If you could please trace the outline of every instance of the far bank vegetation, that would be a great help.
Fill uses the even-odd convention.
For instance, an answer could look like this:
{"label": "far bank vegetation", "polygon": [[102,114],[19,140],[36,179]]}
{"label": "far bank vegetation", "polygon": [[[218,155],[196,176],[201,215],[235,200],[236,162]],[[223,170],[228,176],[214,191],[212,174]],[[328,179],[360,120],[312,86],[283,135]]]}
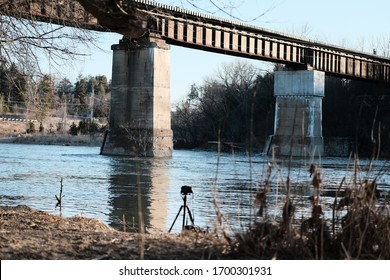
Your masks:
{"label": "far bank vegetation", "polygon": [[[265,71],[256,68],[250,63],[238,61],[221,66],[216,74],[207,78],[200,84],[193,84],[184,98],[176,104],[172,114],[172,125],[175,148],[209,148],[211,144],[220,141],[229,149],[232,147],[245,150],[262,151],[268,136],[273,134],[275,107],[275,100],[273,96],[273,71]],[[34,121],[25,126],[25,132],[39,132],[56,134],[85,135],[101,133],[108,127],[108,121],[111,92],[110,83],[105,76],[79,76],[75,83],[66,78],[59,80],[49,75],[35,76],[19,69],[16,64],[1,60],[0,65],[0,116],[4,117],[29,119]],[[390,95],[387,89],[379,84],[362,81],[349,80],[331,77],[327,77],[323,102],[323,135],[325,139],[339,138],[348,139],[352,152],[358,151],[361,156],[372,156],[372,152],[388,158],[390,151]],[[283,69],[280,65],[276,65],[275,70]]]}
{"label": "far bank vegetation", "polygon": [[[1,61],[0,64],[0,117],[4,120],[10,120],[15,122],[14,128],[4,129],[2,133],[6,132],[10,133],[14,132],[19,135],[25,133],[31,134],[35,133],[52,134],[88,135],[103,132],[108,123],[109,106],[110,98],[110,84],[105,76],[85,77],[79,76],[76,82],[72,84],[66,77],[58,81],[52,76],[46,74],[39,76],[30,75],[20,70],[16,64],[12,63],[11,64]],[[27,122],[22,126],[16,122]]]}
{"label": "far bank vegetation", "polygon": [[[273,129],[275,110],[275,100],[273,96],[274,78],[273,71],[263,71],[248,63],[236,62],[229,64],[223,65],[217,74],[204,80],[202,84],[193,84],[185,98],[177,104],[172,116],[172,126],[174,133],[176,148],[190,148],[209,147],[210,143],[215,143],[220,140],[229,150],[231,147],[242,148],[246,151],[250,149],[262,151],[268,136],[273,134]],[[351,152],[358,152],[360,156],[372,157],[372,153],[386,157],[390,156],[390,96],[388,86],[365,81],[349,80],[327,76],[325,84],[325,96],[323,100],[323,133],[324,139],[341,138],[346,139],[351,148]],[[282,66],[276,65],[274,70],[283,70]]]}

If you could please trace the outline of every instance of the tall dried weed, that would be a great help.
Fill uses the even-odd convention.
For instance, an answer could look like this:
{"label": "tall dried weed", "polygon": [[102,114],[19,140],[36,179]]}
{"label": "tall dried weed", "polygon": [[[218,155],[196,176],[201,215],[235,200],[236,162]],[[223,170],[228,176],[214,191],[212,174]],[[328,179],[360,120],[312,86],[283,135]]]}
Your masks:
{"label": "tall dried weed", "polygon": [[236,235],[232,257],[237,258],[280,259],[390,259],[390,213],[387,195],[381,195],[377,187],[377,175],[372,179],[359,180],[358,160],[356,158],[352,181],[347,185],[344,177],[337,188],[332,207],[332,218],[325,218],[323,214],[324,202],[321,201],[322,181],[321,168],[313,164],[310,166],[311,184],[313,195],[309,198],[311,202],[311,211],[309,216],[298,220],[294,220],[294,213],[298,206],[291,198],[291,187],[289,177],[284,181],[285,193],[281,219],[269,219],[266,214],[267,202],[272,199],[268,196],[271,187],[270,176],[273,165],[269,164],[266,177],[263,186],[258,191],[255,197],[255,201],[258,208],[258,217],[249,230]]}

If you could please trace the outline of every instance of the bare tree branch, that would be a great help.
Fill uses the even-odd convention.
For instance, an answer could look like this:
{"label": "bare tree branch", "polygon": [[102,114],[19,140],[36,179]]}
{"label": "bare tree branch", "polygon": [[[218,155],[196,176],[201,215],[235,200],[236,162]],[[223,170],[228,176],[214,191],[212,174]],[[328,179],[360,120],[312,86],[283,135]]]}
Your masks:
{"label": "bare tree branch", "polygon": [[73,60],[80,55],[84,55],[80,50],[80,46],[96,47],[95,40],[96,35],[88,30],[77,28],[72,28],[54,24],[43,23],[40,18],[32,13],[26,16],[27,6],[32,5],[36,2],[17,0],[10,1],[0,0],[0,56],[3,63],[15,63],[18,65],[24,65],[29,59],[29,63],[34,65],[37,71],[40,72],[40,63],[43,57],[48,59],[51,63],[58,64],[67,60]]}

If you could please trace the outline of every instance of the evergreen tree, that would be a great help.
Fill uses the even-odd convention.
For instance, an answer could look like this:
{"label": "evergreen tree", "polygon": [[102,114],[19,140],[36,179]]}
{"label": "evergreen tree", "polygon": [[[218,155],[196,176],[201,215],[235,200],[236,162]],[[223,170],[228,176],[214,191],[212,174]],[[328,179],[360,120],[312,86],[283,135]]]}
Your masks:
{"label": "evergreen tree", "polygon": [[74,92],[75,99],[77,99],[78,103],[79,104],[77,109],[76,110],[78,114],[82,116],[86,116],[88,107],[87,92],[87,82],[85,78],[81,77],[78,78],[80,79],[76,82]]}
{"label": "evergreen tree", "polygon": [[55,98],[55,86],[51,76],[49,75],[44,75],[39,81],[38,83],[36,97],[36,115],[37,119],[41,122],[45,119],[50,109],[54,108]]}
{"label": "evergreen tree", "polygon": [[14,106],[15,107],[20,106],[25,101],[24,97],[24,93],[26,89],[26,84],[27,82],[25,76],[21,73],[16,65],[17,64],[12,63],[10,68],[8,71],[8,76],[9,86],[8,86],[10,97],[10,101]]}
{"label": "evergreen tree", "polygon": [[106,88],[104,84],[100,82],[99,87],[97,92],[97,96],[95,93],[95,100],[94,115],[98,118],[108,118],[109,110],[109,106],[108,97],[106,93]]}
{"label": "evergreen tree", "polygon": [[69,97],[73,92],[73,86],[71,82],[70,82],[68,78],[64,78],[58,83],[57,88],[57,95],[62,98],[63,96],[67,96],[69,99]]}
{"label": "evergreen tree", "polygon": [[17,112],[18,108],[23,108],[25,100],[25,94],[27,82],[24,74],[19,70],[17,66],[13,62],[8,68],[5,60],[0,61],[0,94],[2,102],[0,105],[3,112]]}

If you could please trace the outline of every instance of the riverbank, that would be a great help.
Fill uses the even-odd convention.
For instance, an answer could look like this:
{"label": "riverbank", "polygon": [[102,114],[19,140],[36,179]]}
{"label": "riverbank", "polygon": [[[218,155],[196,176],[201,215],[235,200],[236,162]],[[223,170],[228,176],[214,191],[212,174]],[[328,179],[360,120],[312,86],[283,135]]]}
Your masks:
{"label": "riverbank", "polygon": [[100,147],[102,143],[103,139],[103,135],[80,135],[74,136],[67,134],[43,134],[37,133],[35,134],[28,134],[10,135],[12,136],[4,135],[0,135],[0,143],[23,144],[49,145],[74,146],[91,146]]}
{"label": "riverbank", "polygon": [[[61,120],[60,118],[47,118],[47,120],[42,123],[43,130],[39,133],[38,129],[40,125],[37,121],[21,119],[0,119],[0,143],[27,144],[45,145],[88,146],[94,146],[99,147],[102,145],[103,137],[103,133],[96,133],[93,135],[71,135],[65,131],[62,133],[56,129]],[[69,120],[65,126],[69,128],[73,121]],[[35,132],[30,131],[31,124],[33,124]]]}
{"label": "riverbank", "polygon": [[143,259],[166,260],[195,259],[218,259],[225,258],[227,254],[225,243],[214,235],[187,231],[185,234],[141,234],[118,231],[109,227],[98,220],[81,217],[64,218],[24,206],[11,207],[7,206],[0,206],[0,259],[5,260],[9,259],[14,260],[28,259],[43,260],[55,259],[53,260],[68,259],[77,260],[86,259],[90,260],[101,259],[117,260],[124,259]]}
{"label": "riverbank", "polygon": [[116,230],[95,219],[76,216],[71,218],[65,218],[32,209],[26,206],[0,206],[0,260],[113,260],[138,259],[155,260],[200,260],[217,259],[221,260],[234,259],[248,260],[253,259],[273,259],[296,260],[331,259],[337,260],[346,259],[358,259],[386,260],[390,259],[390,251],[389,244],[390,220],[388,215],[377,215],[373,211],[368,219],[366,210],[347,214],[344,219],[345,225],[332,237],[330,232],[331,228],[326,225],[322,219],[313,217],[302,222],[299,227],[292,227],[284,222],[269,221],[254,224],[252,230],[238,234],[234,237],[225,235],[224,231],[205,233],[199,230],[186,230],[179,234],[162,233],[158,234],[141,234]]}

